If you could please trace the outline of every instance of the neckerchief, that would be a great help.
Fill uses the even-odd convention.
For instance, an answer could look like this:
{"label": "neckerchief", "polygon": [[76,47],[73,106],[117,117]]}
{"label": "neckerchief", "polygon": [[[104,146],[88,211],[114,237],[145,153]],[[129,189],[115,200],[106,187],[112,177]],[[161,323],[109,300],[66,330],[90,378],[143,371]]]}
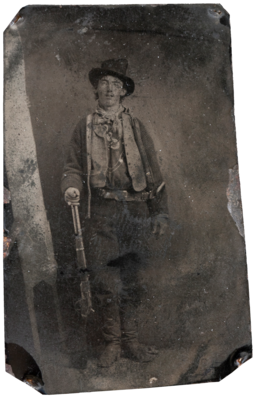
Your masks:
{"label": "neckerchief", "polygon": [[122,113],[126,110],[121,104],[116,112],[108,112],[104,110],[98,105],[94,114],[93,129],[96,135],[102,137],[106,136],[107,141],[108,145],[111,149],[119,149],[121,144],[122,134],[123,136],[122,127],[122,123],[121,121],[122,117]]}

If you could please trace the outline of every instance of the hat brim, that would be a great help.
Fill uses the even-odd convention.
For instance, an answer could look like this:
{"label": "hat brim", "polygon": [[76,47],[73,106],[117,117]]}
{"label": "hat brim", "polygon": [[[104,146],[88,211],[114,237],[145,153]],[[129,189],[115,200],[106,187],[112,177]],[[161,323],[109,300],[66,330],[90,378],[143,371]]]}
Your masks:
{"label": "hat brim", "polygon": [[103,77],[109,75],[116,77],[123,82],[124,86],[123,88],[127,90],[125,96],[129,96],[130,95],[134,92],[135,86],[134,81],[130,78],[124,75],[123,75],[111,70],[99,68],[93,68],[89,73],[89,79],[91,83],[94,87],[97,87],[98,81]]}

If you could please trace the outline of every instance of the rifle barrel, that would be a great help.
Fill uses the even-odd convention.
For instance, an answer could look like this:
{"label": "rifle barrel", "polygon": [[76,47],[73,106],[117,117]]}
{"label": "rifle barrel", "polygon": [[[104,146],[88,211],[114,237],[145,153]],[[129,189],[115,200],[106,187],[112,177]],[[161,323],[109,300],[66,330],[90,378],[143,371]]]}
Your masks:
{"label": "rifle barrel", "polygon": [[82,232],[81,227],[79,214],[78,207],[78,205],[75,205],[75,215],[77,228],[77,232],[78,236],[82,236]]}
{"label": "rifle barrel", "polygon": [[74,210],[74,205],[71,205],[72,214],[74,227],[75,235],[77,235],[78,231],[76,219],[75,208]]}
{"label": "rifle barrel", "polygon": [[76,238],[75,237],[76,247],[77,263],[81,273],[81,281],[80,286],[81,296],[81,300],[79,300],[81,308],[81,313],[82,317],[87,317],[89,313],[94,311],[92,307],[91,292],[90,287],[89,276],[87,268],[83,241],[81,225],[80,220],[79,212],[78,208],[79,204],[78,202],[77,204],[71,205],[73,219],[74,227]]}

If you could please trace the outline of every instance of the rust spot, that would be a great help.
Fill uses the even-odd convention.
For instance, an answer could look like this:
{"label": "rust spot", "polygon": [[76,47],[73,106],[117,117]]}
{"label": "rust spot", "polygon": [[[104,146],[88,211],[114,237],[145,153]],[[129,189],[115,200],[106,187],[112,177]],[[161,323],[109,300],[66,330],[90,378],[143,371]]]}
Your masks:
{"label": "rust spot", "polygon": [[18,21],[21,17],[19,14],[17,14],[14,19],[13,22],[13,23],[17,23]]}
{"label": "rust spot", "polygon": [[23,18],[20,14],[19,12],[14,18],[11,23],[13,26],[13,24],[17,24],[19,21],[23,20]]}
{"label": "rust spot", "polygon": [[9,254],[10,247],[11,241],[11,239],[5,236],[4,235],[3,242],[3,257],[6,258]]}

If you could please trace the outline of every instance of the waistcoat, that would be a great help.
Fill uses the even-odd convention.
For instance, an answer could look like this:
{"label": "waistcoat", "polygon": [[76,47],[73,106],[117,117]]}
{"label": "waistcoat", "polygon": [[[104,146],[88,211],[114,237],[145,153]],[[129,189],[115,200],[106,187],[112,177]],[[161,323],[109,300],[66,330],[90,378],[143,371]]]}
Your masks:
{"label": "waistcoat", "polygon": [[[88,182],[87,180],[88,189],[91,187],[103,188],[106,183],[106,178],[108,167],[108,161],[107,140],[105,135],[100,136],[95,133],[93,129],[93,116],[92,114],[87,117],[86,140],[87,138],[87,158],[88,162],[87,166],[88,170]],[[147,186],[144,168],[139,150],[135,140],[131,121],[131,117],[129,114],[122,112],[122,122],[124,146],[128,169],[132,182],[133,189],[137,192],[143,191]],[[93,171],[92,168],[92,163],[93,165]]]}

